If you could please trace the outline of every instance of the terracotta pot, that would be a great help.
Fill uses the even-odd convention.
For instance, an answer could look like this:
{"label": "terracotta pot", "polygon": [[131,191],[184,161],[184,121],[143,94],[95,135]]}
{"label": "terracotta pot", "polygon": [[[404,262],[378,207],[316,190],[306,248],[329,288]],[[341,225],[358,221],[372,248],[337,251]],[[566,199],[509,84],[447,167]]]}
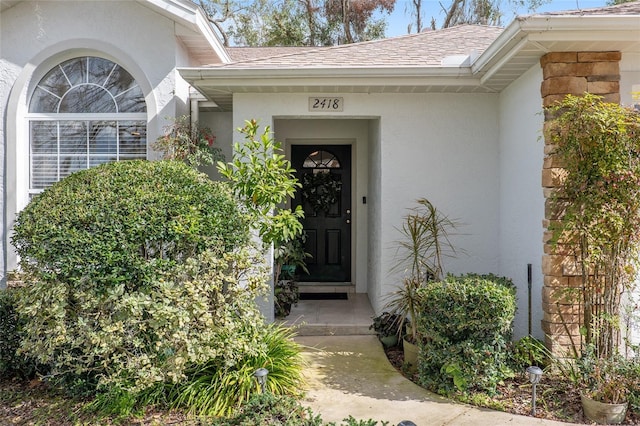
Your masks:
{"label": "terracotta pot", "polygon": [[614,404],[596,401],[584,395],[581,395],[581,400],[584,414],[586,418],[599,424],[619,424],[623,422],[625,418],[628,405],[628,403]]}

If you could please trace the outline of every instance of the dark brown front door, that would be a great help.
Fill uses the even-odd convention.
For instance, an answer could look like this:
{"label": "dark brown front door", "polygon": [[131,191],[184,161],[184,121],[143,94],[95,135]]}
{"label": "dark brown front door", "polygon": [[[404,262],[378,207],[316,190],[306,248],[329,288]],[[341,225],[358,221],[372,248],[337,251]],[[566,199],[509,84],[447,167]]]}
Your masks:
{"label": "dark brown front door", "polygon": [[294,207],[302,204],[305,214],[303,225],[306,236],[305,249],[312,257],[307,260],[308,274],[301,272],[299,278],[302,282],[350,282],[351,275],[351,145],[292,145],[292,163],[297,172],[297,177],[304,187],[297,191],[296,197],[293,201]]}

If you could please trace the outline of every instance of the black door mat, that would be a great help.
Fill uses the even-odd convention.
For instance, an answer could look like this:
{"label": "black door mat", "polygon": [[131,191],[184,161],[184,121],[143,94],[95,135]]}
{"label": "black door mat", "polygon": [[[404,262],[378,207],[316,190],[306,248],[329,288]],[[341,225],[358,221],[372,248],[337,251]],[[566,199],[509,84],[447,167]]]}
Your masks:
{"label": "black door mat", "polygon": [[348,300],[348,293],[333,293],[300,293],[300,300]]}

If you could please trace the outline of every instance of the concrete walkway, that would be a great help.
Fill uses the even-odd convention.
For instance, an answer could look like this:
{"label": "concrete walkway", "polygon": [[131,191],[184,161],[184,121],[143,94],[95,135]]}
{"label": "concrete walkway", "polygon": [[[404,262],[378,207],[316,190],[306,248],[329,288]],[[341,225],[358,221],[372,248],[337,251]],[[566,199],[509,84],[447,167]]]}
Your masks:
{"label": "concrete walkway", "polygon": [[451,401],[431,393],[403,377],[389,362],[376,336],[368,335],[335,336],[300,336],[295,339],[305,347],[304,355],[309,365],[305,374],[308,384],[308,390],[305,402],[316,413],[321,414],[324,421],[340,422],[351,415],[357,419],[371,419],[379,421],[388,421],[390,425],[396,425],[403,420],[410,420],[419,426],[444,425],[492,425],[571,425],[563,423],[477,408]]}

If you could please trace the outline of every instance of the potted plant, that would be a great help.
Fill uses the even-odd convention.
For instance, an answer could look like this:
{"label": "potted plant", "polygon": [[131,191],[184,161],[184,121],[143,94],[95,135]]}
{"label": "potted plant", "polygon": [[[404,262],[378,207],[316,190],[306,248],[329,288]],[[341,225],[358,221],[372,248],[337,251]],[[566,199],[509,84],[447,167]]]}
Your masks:
{"label": "potted plant", "polygon": [[291,310],[292,305],[296,304],[299,300],[299,289],[297,284],[298,283],[291,279],[284,279],[276,282],[274,289],[274,308],[275,316],[279,318],[283,318],[289,315]]}
{"label": "potted plant", "polygon": [[292,306],[298,302],[299,298],[299,291],[298,284],[296,280],[296,272],[299,268],[308,273],[306,265],[305,259],[312,256],[304,251],[304,244],[306,237],[304,233],[299,236],[282,242],[274,246],[274,261],[275,265],[274,272],[274,308],[276,317],[285,317],[289,315]]}
{"label": "potted plant", "polygon": [[633,386],[638,386],[639,379],[625,370],[626,360],[621,357],[612,356],[605,358],[596,357],[594,349],[590,347],[586,354],[581,357],[578,362],[582,390],[581,395],[581,400],[585,417],[590,420],[600,424],[619,424],[624,421],[628,405],[628,397]]}
{"label": "potted plant", "polygon": [[398,314],[394,314],[386,311],[380,315],[373,318],[373,323],[369,328],[374,330],[378,336],[379,339],[385,347],[389,347],[396,346],[398,342],[398,337],[401,333],[399,329],[399,326],[401,322]]}
{"label": "potted plant", "polygon": [[303,232],[299,237],[280,242],[274,246],[274,257],[276,278],[276,282],[280,279],[284,279],[293,280],[298,269],[299,268],[308,273],[305,260],[312,256],[304,251],[304,244],[306,240],[306,236]]}

